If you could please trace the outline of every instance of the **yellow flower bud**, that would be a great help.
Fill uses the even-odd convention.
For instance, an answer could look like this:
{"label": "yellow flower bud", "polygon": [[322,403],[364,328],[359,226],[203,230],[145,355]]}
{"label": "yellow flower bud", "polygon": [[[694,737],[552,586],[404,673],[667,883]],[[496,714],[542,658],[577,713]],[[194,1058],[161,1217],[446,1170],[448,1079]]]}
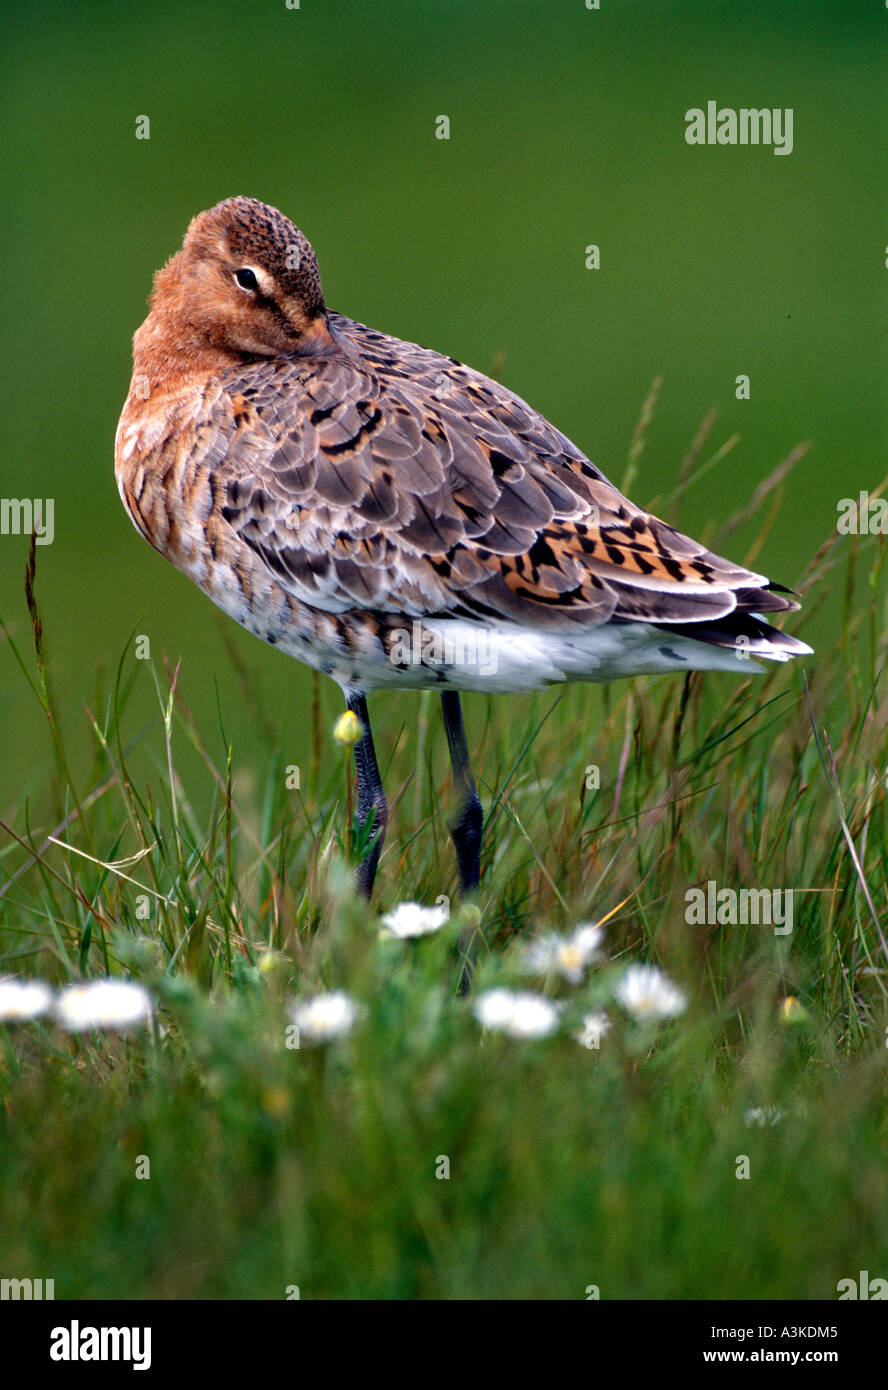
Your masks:
{"label": "yellow flower bud", "polygon": [[364,734],[364,728],[358,716],[352,710],[347,710],[337,720],[333,730],[334,739],[341,745],[345,747],[352,747],[360,741]]}
{"label": "yellow flower bud", "polygon": [[788,996],[781,1001],[780,1008],[780,1021],[785,1025],[791,1025],[803,1023],[807,1020],[807,1012],[796,996]]}

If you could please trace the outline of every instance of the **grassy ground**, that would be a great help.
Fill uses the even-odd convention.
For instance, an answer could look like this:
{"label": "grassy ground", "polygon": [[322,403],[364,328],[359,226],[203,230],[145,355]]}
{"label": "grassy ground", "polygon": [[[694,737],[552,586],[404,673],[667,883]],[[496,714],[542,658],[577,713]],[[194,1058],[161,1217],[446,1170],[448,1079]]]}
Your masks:
{"label": "grassy ground", "polygon": [[[84,715],[60,717],[51,696],[52,614],[39,614],[39,574],[27,580],[35,647],[14,647],[47,718],[46,781],[1,828],[0,971],[65,983],[109,973],[146,983],[159,1001],[154,1025],[140,1032],[66,1034],[46,1018],[1,1029],[0,1274],[55,1279],[56,1297],[286,1298],[486,1298],[834,1298],[839,1279],[888,1275],[886,920],[884,537],[833,537],[811,561],[806,613],[829,588],[844,595],[844,620],[833,648],[802,664],[745,679],[696,675],[468,702],[468,724],[486,812],[477,996],[494,984],[538,989],[562,1003],[562,1026],[549,1037],[519,1040],[479,1027],[471,1001],[456,997],[457,937],[472,915],[456,904],[443,733],[427,696],[375,701],[378,747],[394,811],[372,911],[349,892],[346,753],[334,743],[322,693],[307,716],[298,790],[275,724],[242,671],[243,698],[255,713],[255,742],[225,754],[224,730],[195,727],[186,684],[161,656],[141,661],[130,644],[113,679],[84,678]],[[686,921],[687,888],[712,880],[720,887],[794,890],[794,930]],[[521,973],[527,937],[605,918],[605,958],[578,984]],[[643,1027],[613,1001],[614,980],[631,961],[656,962],[689,996],[681,1017]],[[320,1047],[288,1047],[289,1000],[344,988],[365,1010],[350,1034]],[[453,895],[453,920],[440,932],[408,943],[379,939],[378,908]],[[130,726],[127,696],[142,681],[156,682],[159,716],[147,730]],[[597,1050],[574,1037],[588,1010],[604,1009],[613,1023]],[[778,516],[780,471],[753,501],[765,535]],[[88,777],[69,774],[88,744],[94,761]],[[711,539],[730,551],[732,521]],[[685,483],[708,467],[690,457]],[[151,776],[129,769],[147,755]]]}

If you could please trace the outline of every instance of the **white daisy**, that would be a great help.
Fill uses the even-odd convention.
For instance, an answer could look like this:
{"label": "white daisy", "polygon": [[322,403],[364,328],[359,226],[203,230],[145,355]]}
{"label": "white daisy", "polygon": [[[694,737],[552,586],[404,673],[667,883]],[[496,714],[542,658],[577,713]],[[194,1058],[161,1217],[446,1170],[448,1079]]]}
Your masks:
{"label": "white daisy", "polygon": [[504,988],[496,988],[484,992],[477,1000],[473,1009],[475,1016],[484,1027],[503,1031],[515,1038],[528,1038],[543,1037],[552,1033],[558,1025],[559,1009],[557,1004],[536,993],[512,991]]}
{"label": "white daisy", "polygon": [[409,901],[400,905],[382,917],[383,929],[379,935],[386,937],[404,939],[415,937],[438,931],[449,919],[448,909],[444,905],[427,907]]}
{"label": "white daisy", "polygon": [[346,1034],[351,1030],[358,1016],[358,1006],[345,991],[339,991],[319,994],[306,1001],[292,1005],[290,1015],[299,1032],[300,1040],[319,1043],[328,1041]]}
{"label": "white daisy", "polygon": [[106,979],[68,987],[62,991],[55,1004],[55,1015],[61,1026],[70,1031],[82,1031],[96,1029],[114,1029],[123,1030],[147,1023],[152,1013],[152,1000],[150,994],[142,985],[129,981]]}
{"label": "white daisy", "polygon": [[603,931],[597,924],[585,923],[579,925],[567,938],[555,931],[531,941],[525,950],[524,967],[528,973],[545,974],[556,971],[571,983],[579,983],[589,963],[599,955],[599,949],[604,936]]}
{"label": "white daisy", "polygon": [[686,994],[655,966],[634,964],[630,966],[616,986],[614,992],[616,998],[626,1010],[642,1021],[650,1021],[678,1016],[685,1010],[687,1003]]}
{"label": "white daisy", "polygon": [[590,1050],[599,1050],[601,1038],[610,1030],[612,1023],[605,1013],[599,1011],[586,1014],[583,1018],[581,1029],[574,1035],[577,1041]]}
{"label": "white daisy", "polygon": [[19,1022],[32,1019],[48,1011],[52,1005],[54,995],[52,989],[46,982],[39,980],[22,980],[9,977],[0,980],[0,1022]]}

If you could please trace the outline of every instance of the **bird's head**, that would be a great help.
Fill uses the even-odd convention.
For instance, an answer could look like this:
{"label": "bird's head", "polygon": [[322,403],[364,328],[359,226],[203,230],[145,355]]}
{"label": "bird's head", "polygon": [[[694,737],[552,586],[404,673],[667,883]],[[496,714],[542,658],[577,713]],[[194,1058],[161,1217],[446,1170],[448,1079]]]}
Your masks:
{"label": "bird's head", "polygon": [[152,315],[176,327],[191,346],[234,355],[269,357],[302,350],[329,337],[320,276],[314,251],[302,232],[279,211],[252,198],[235,196],[196,216],[190,223],[181,249],[156,275],[151,301]]}

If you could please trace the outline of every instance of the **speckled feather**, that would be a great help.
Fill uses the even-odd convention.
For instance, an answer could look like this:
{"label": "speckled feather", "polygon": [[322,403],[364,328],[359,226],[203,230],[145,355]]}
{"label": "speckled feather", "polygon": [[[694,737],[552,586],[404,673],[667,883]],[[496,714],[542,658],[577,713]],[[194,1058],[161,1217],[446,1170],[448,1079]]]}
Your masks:
{"label": "speckled feather", "polygon": [[[301,233],[279,213],[247,199],[232,199],[192,223],[201,256],[254,265],[272,276],[276,294],[255,300],[255,325],[207,329],[208,353],[177,361],[174,346],[164,348],[175,369],[152,373],[153,344],[175,332],[176,316],[143,326],[143,362],[137,344],[134,383],[117,436],[117,472],[122,498],[142,534],[240,622],[353,687],[424,683],[421,669],[398,674],[391,660],[391,634],[413,619],[432,626],[441,619],[497,631],[502,641],[533,638],[526,655],[548,643],[581,653],[574,661],[540,662],[539,680],[610,678],[611,665],[600,666],[590,631],[608,627],[611,642],[624,627],[631,670],[668,669],[661,658],[646,665],[638,639],[653,631],[653,644],[675,635],[689,639],[671,667],[726,664],[711,649],[735,647],[741,634],[754,654],[782,659],[809,649],[772,628],[757,615],[795,609],[799,605],[765,578],[723,559],[631,503],[565,436],[507,388],[449,357],[377,332],[325,309],[315,255]],[[453,669],[428,671],[428,680],[478,688],[509,688],[507,677],[486,685]],[[175,258],[158,277],[154,314],[163,318],[163,282],[193,284]],[[187,343],[201,339],[198,314],[188,320]]]}

